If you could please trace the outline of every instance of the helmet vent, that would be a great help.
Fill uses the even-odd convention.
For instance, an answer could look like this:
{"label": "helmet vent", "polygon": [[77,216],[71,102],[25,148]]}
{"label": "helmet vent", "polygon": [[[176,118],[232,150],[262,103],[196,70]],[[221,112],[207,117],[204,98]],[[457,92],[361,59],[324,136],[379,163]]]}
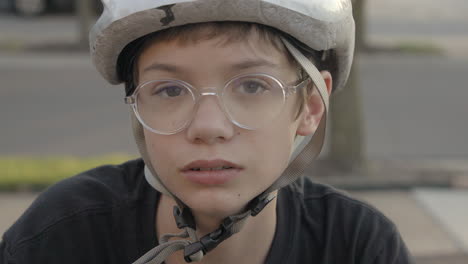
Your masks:
{"label": "helmet vent", "polygon": [[162,23],[162,26],[168,26],[171,22],[175,21],[175,17],[173,11],[172,12],[172,7],[176,5],[174,4],[169,4],[171,5],[167,5],[156,8],[159,9],[165,12],[166,16],[159,21]]}

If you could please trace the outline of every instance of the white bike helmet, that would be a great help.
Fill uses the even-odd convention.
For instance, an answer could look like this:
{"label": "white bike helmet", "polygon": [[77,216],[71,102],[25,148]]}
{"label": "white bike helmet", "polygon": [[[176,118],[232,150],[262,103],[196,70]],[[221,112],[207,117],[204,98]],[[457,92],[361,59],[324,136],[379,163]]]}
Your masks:
{"label": "white bike helmet", "polygon": [[189,24],[220,21],[237,21],[261,24],[275,28],[286,34],[288,38],[282,38],[284,45],[313,81],[322,98],[326,111],[314,135],[307,137],[297,137],[294,151],[291,156],[289,164],[285,171],[269,188],[252,200],[243,212],[226,218],[218,229],[199,239],[195,232],[196,224],[188,207],[168,190],[161,181],[149,161],[142,125],[133,117],[133,126],[135,139],[145,164],[145,176],[149,184],[161,192],[174,198],[179,205],[174,211],[178,227],[185,230],[176,237],[190,237],[191,241],[185,240],[168,241],[174,235],[167,235],[160,238],[160,245],[141,257],[134,263],[162,263],[169,255],[178,250],[183,250],[187,262],[200,260],[204,255],[233,234],[239,232],[247,217],[256,215],[274,198],[270,193],[291,183],[300,177],[307,166],[319,153],[323,145],[328,107],[328,96],[325,83],[320,73],[311,61],[300,52],[299,48],[325,52],[322,61],[331,67],[330,71],[334,79],[333,91],[343,88],[348,78],[353,58],[355,31],[351,0],[152,0],[103,0],[104,12],[90,32],[90,45],[92,60],[97,69],[110,84],[118,84],[124,81],[118,71],[119,57],[124,49],[132,42],[151,33],[170,28]]}

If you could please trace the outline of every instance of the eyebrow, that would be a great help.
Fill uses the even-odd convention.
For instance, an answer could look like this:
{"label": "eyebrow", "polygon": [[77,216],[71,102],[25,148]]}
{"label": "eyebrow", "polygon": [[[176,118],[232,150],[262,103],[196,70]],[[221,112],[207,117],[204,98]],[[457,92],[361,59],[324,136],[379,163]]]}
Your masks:
{"label": "eyebrow", "polygon": [[[250,60],[250,59],[231,65],[229,68],[235,71],[239,70],[243,70],[251,68],[266,66],[275,68],[279,68],[280,66],[272,62],[262,59],[254,59]],[[144,69],[143,72],[154,71],[163,71],[173,73],[178,73],[183,71],[183,69],[182,68],[175,65],[166,64],[162,63],[154,63]]]}
{"label": "eyebrow", "polygon": [[243,70],[251,68],[266,66],[275,68],[279,68],[280,66],[272,62],[262,59],[253,59],[251,60],[247,60],[233,65],[230,67],[234,70]]}
{"label": "eyebrow", "polygon": [[161,71],[172,72],[172,73],[181,71],[180,70],[180,68],[174,65],[165,64],[161,63],[154,63],[144,69],[143,72],[154,71]]}

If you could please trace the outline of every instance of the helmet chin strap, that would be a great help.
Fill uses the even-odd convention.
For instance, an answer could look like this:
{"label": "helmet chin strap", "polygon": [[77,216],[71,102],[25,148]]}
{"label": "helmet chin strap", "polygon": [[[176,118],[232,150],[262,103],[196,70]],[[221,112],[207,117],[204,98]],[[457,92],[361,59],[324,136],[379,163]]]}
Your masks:
{"label": "helmet chin strap", "polygon": [[149,167],[146,164],[144,170],[145,178],[150,185],[155,189],[164,194],[172,198],[175,198],[164,186],[160,180],[159,177],[155,177],[153,173],[151,172]]}
{"label": "helmet chin strap", "polygon": [[[283,42],[288,50],[304,69],[312,80],[322,99],[325,110],[316,132],[311,136],[302,137],[298,136],[295,141],[295,147],[291,155],[290,162],[287,168],[277,180],[266,190],[253,199],[240,213],[225,218],[217,229],[198,239],[196,232],[196,222],[189,207],[187,206],[167,189],[164,184],[159,178],[151,164],[145,143],[143,128],[134,115],[132,115],[132,123],[135,140],[141,155],[146,165],[144,170],[146,179],[151,186],[162,193],[174,199],[178,205],[174,207],[174,215],[177,226],[185,231],[179,234],[170,234],[164,235],[160,238],[159,245],[134,262],[134,264],[142,264],[147,263],[160,264],[173,253],[179,250],[184,250],[184,257],[187,262],[200,261],[205,254],[217,247],[220,243],[241,230],[249,216],[256,216],[276,197],[272,193],[298,179],[303,173],[308,164],[318,155],[323,145],[325,135],[326,121],[328,110],[328,95],[325,82],[320,72],[310,61],[287,40],[282,38]],[[168,240],[176,237],[183,239],[173,241]],[[183,238],[191,238],[187,241]]]}
{"label": "helmet chin strap", "polygon": [[318,126],[314,134],[303,137],[297,137],[295,141],[295,148],[291,156],[289,165],[278,179],[267,189],[260,195],[265,195],[288,185],[298,179],[302,175],[309,163],[317,157],[323,147],[326,131],[326,124],[329,106],[329,95],[327,91],[327,87],[322,75],[312,62],[307,58],[285,38],[281,38],[285,46],[291,54],[307,73],[312,80],[321,98],[325,110]]}

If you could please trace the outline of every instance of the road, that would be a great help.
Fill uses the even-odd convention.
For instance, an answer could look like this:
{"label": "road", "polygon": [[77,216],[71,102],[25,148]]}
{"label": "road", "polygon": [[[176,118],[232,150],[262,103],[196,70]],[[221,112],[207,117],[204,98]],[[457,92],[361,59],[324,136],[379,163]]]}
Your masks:
{"label": "road", "polygon": [[[86,54],[46,54],[0,55],[0,78],[2,82],[0,92],[0,121],[8,126],[3,126],[0,141],[0,155],[23,154],[58,155],[62,154],[85,155],[113,152],[136,153],[130,130],[129,108],[123,103],[123,88],[106,84],[97,74]],[[468,141],[465,137],[468,133],[468,116],[466,80],[468,69],[468,59],[437,56],[409,56],[380,55],[376,56],[363,56],[359,61],[362,85],[363,107],[368,156],[378,158],[468,158]]]}
{"label": "road", "polygon": [[2,127],[2,138],[0,142],[0,154],[60,155],[64,154],[75,155],[96,155],[112,152],[135,153],[129,123],[129,112],[127,106],[123,104],[123,91],[105,84],[96,73],[86,56],[82,54],[76,55],[36,55],[30,54],[22,56],[17,55],[0,57],[0,77],[2,84],[0,91],[0,120],[8,125]]}

